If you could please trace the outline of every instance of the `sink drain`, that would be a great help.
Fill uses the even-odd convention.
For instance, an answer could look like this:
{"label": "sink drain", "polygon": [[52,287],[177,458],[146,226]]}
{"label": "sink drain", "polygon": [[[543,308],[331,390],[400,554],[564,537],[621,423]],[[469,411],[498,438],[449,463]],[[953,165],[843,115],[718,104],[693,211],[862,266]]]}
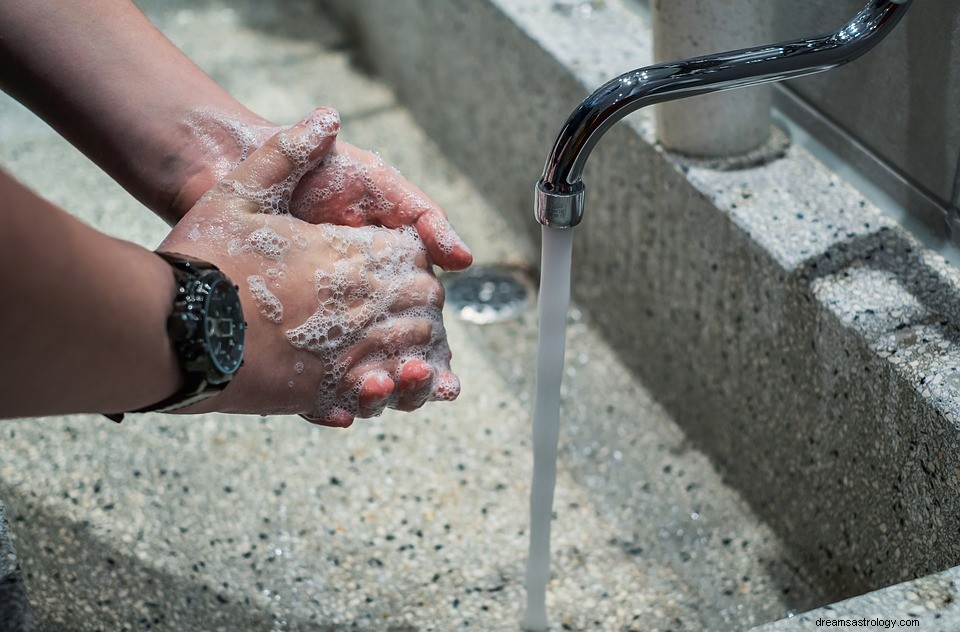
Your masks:
{"label": "sink drain", "polygon": [[505,321],[519,316],[532,304],[535,293],[535,287],[529,276],[520,268],[504,265],[476,265],[463,272],[444,275],[442,281],[446,291],[447,303],[461,319],[478,324],[486,324]]}

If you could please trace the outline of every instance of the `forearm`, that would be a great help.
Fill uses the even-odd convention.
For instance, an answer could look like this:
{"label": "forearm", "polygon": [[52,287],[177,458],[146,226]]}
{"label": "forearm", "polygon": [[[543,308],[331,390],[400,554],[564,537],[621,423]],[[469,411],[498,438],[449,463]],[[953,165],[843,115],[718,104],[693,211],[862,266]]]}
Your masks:
{"label": "forearm", "polygon": [[166,317],[171,312],[174,282],[170,267],[153,253],[134,244],[107,237],[46,202],[0,171],[0,285],[4,293],[0,316],[0,418],[86,412],[115,412],[132,410],[158,402],[176,391],[182,378],[166,332]]}
{"label": "forearm", "polygon": [[[197,141],[191,119],[200,110],[216,111],[250,123],[267,123],[237,102],[164,37],[129,0],[88,0],[79,4],[57,0],[0,0],[0,87],[36,112],[147,206],[172,223],[204,192],[194,190],[212,181],[203,171],[209,167],[203,154],[210,150]],[[184,195],[195,199],[178,200]]]}

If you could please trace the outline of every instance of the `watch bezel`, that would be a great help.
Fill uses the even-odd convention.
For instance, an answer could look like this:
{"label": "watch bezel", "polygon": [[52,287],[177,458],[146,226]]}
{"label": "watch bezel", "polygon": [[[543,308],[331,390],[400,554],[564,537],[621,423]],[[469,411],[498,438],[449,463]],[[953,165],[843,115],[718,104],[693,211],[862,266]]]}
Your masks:
{"label": "watch bezel", "polygon": [[[236,373],[242,363],[245,343],[246,326],[242,314],[242,307],[237,286],[232,283],[229,278],[217,271],[215,280],[209,281],[204,277],[207,282],[207,291],[204,300],[203,320],[201,328],[204,343],[208,352],[207,356],[213,365],[213,369],[220,375],[231,376]],[[211,313],[213,309],[212,302],[219,293],[225,296],[235,305],[237,316],[231,318],[231,333],[239,330],[241,338],[238,344],[239,350],[239,356],[231,361],[232,367],[225,366],[222,362],[215,343],[211,338],[211,329],[208,325],[212,319]],[[211,381],[217,379],[215,375],[210,377]]]}

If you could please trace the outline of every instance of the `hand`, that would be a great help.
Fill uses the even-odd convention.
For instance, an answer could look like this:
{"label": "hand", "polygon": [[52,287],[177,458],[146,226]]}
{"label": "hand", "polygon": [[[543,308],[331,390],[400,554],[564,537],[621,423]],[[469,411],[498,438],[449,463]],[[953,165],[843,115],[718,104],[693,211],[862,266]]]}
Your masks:
{"label": "hand", "polygon": [[414,228],[387,229],[375,226],[353,227],[311,224],[283,212],[294,188],[332,150],[339,124],[335,111],[320,109],[301,123],[272,136],[199,201],[174,228],[160,248],[213,262],[238,285],[248,327],[244,364],[223,392],[183,412],[300,413],[311,422],[348,427],[355,417],[373,417],[387,407],[411,411],[429,400],[451,400],[459,394],[459,381],[449,368],[450,353],[442,322],[443,289],[432,272],[429,256]]}
{"label": "hand", "polygon": [[[472,264],[472,254],[454,230],[442,209],[392,167],[384,163],[376,154],[337,140],[322,161],[303,176],[293,193],[290,209],[291,214],[311,223],[325,223],[349,226],[413,227],[425,245],[432,262],[447,270],[462,270]],[[213,111],[200,110],[189,118],[186,125],[193,139],[194,164],[205,166],[189,180],[177,199],[176,206],[189,207],[199,196],[281,128],[261,120],[251,124]]]}

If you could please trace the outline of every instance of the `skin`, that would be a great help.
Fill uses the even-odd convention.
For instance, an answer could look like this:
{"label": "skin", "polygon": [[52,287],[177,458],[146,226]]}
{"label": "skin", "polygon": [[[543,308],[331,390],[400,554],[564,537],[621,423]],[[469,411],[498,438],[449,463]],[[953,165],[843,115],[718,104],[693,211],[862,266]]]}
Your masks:
{"label": "skin", "polygon": [[[452,398],[459,387],[452,373],[442,331],[406,341],[411,353],[392,354],[393,360],[374,362],[386,342],[397,344],[389,327],[372,328],[340,352],[348,357],[350,369],[332,389],[349,406],[320,410],[316,388],[331,360],[287,346],[273,353],[281,328],[266,326],[243,278],[264,267],[210,239],[190,239],[188,225],[225,220],[221,213],[246,226],[296,233],[308,241],[311,257],[289,261],[283,301],[288,319],[303,318],[316,309],[317,291],[310,275],[344,257],[322,247],[334,225],[383,231],[379,241],[383,249],[409,244],[388,229],[413,228],[425,248],[414,287],[431,286],[420,307],[438,311],[443,299],[430,265],[454,271],[469,266],[473,256],[454,231],[441,208],[373,154],[336,139],[336,129],[317,137],[315,151],[304,165],[282,160],[271,140],[279,134],[302,134],[305,123],[284,129],[241,106],[169,42],[131,3],[125,0],[88,0],[81,9],[53,0],[0,0],[0,87],[36,112],[174,229],[162,247],[211,261],[239,283],[250,326],[247,362],[232,385],[215,398],[185,411],[300,412],[311,422],[345,426],[355,417],[375,416],[386,407],[412,411],[433,397]],[[13,350],[0,361],[0,417],[86,412],[118,412],[147,406],[175,392],[181,380],[162,324],[171,308],[172,281],[168,265],[147,250],[97,234],[3,174],[0,180],[0,260],[8,306],[31,306],[30,310],[4,309],[0,319],[0,347]],[[288,184],[284,207],[296,216],[265,217],[217,182],[226,176],[253,188]],[[288,387],[293,348],[306,368],[292,389]],[[313,192],[344,181],[340,190],[319,200]],[[369,264],[355,251],[347,261],[357,271]],[[232,130],[239,125],[251,132],[242,144]],[[404,323],[395,329],[415,331],[425,323]],[[43,254],[23,244],[47,243]],[[32,269],[30,279],[14,271]],[[381,200],[374,210],[364,201]]]}
{"label": "skin", "polygon": [[79,412],[120,412],[156,403],[177,390],[182,379],[165,330],[165,317],[170,313],[174,282],[169,266],[155,254],[139,246],[103,235],[33,193],[0,171],[0,285],[5,295],[0,315],[0,417],[38,416]]}
{"label": "skin", "polygon": [[[446,270],[463,270],[472,263],[472,254],[450,224],[443,209],[374,153],[337,139],[323,161],[306,172],[291,195],[290,212],[305,221],[350,226],[414,227],[421,238],[433,263]],[[202,171],[186,181],[172,207],[172,214],[178,220],[183,215],[180,209],[192,203],[245,157],[247,153],[283,128],[243,114],[226,115],[219,111],[202,109],[189,115],[187,126],[192,137],[191,150],[202,152],[195,164],[203,165]],[[248,146],[239,144],[233,130],[240,127],[251,136]],[[317,191],[325,191],[329,194],[318,198]],[[332,186],[334,181],[342,182],[339,186]]]}
{"label": "skin", "polygon": [[[264,315],[248,283],[239,282],[249,329],[245,365],[223,393],[192,408],[189,412],[212,410],[235,412],[300,413],[313,422],[345,427],[356,418],[377,415],[387,406],[410,411],[441,395],[434,392],[435,383],[452,384],[454,397],[460,388],[449,367],[450,352],[440,332],[443,289],[433,273],[425,249],[412,233],[380,228],[328,227],[307,222],[286,214],[264,214],[261,194],[265,191],[289,191],[327,155],[337,131],[329,110],[319,110],[301,124],[277,133],[188,212],[161,245],[161,250],[206,257],[234,280],[266,275],[267,269],[284,269],[283,282],[270,283],[270,289],[283,306],[283,320],[278,323]],[[330,276],[337,265],[347,271],[341,292],[348,297],[336,319],[346,323],[337,339],[320,350],[302,349],[291,343],[289,332],[315,315],[324,296],[317,288],[316,275]],[[369,291],[389,287],[390,279],[374,272],[383,261],[395,265],[407,260],[409,275],[404,279],[405,292],[387,292],[382,312],[363,313],[369,303]],[[281,262],[254,249],[243,250],[236,247],[252,234],[267,231],[280,243],[289,244]],[[290,155],[289,146],[310,146],[311,153],[302,159]],[[325,387],[336,365],[342,365],[344,373],[329,390]],[[303,364],[305,371],[295,377],[291,367]],[[390,356],[382,357],[383,349],[392,349]],[[224,226],[231,237],[222,238]],[[418,356],[431,357],[433,365]],[[318,404],[318,395],[327,403]]]}

